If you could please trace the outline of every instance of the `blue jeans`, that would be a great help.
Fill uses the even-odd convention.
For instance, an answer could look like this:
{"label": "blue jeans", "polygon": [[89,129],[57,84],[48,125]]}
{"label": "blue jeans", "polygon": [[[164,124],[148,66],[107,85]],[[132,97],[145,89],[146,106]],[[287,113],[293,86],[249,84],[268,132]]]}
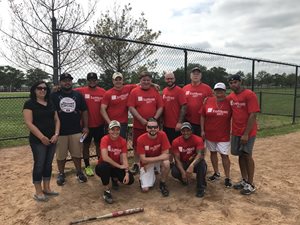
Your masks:
{"label": "blue jeans", "polygon": [[32,175],[33,179],[33,183],[41,183],[42,180],[50,180],[52,172],[52,163],[55,152],[55,150],[56,144],[51,144],[47,146],[41,143],[40,144],[32,143],[30,145],[32,150],[34,163],[33,168]]}

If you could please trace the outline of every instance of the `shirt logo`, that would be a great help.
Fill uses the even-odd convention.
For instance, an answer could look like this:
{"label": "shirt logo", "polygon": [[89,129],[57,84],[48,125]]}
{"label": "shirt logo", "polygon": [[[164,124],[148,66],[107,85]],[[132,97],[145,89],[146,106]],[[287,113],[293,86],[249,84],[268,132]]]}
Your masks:
{"label": "shirt logo", "polygon": [[89,99],[90,98],[90,94],[85,94],[84,97],[85,95],[85,99]]}
{"label": "shirt logo", "polygon": [[142,96],[138,96],[138,101],[143,101],[143,97]]}
{"label": "shirt logo", "polygon": [[76,103],[73,98],[67,97],[65,97],[61,99],[59,103],[60,108],[63,112],[67,113],[71,113],[75,111],[76,107]]}
{"label": "shirt logo", "polygon": [[208,114],[210,111],[211,113],[213,109],[212,108],[208,108],[207,110]]}

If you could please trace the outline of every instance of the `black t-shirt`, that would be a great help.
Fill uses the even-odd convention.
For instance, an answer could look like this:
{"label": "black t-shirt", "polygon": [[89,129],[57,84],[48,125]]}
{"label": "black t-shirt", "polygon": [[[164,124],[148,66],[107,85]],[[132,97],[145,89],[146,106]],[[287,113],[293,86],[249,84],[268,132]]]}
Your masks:
{"label": "black t-shirt", "polygon": [[58,113],[61,124],[60,133],[60,135],[70,135],[74,134],[79,133],[82,131],[81,122],[81,114],[82,112],[87,110],[86,102],[80,93],[72,90],[70,93],[66,93],[62,91],[55,92],[51,94],[51,98]]}
{"label": "black t-shirt", "polygon": [[[55,131],[55,122],[54,118],[55,114],[55,110],[54,105],[50,102],[52,101],[48,101],[47,105],[45,106],[37,102],[30,99],[24,103],[23,109],[28,109],[32,111],[33,123],[43,134],[45,136],[49,138],[49,139],[54,135]],[[41,141],[34,135],[30,132],[29,139],[30,143],[41,143]]]}

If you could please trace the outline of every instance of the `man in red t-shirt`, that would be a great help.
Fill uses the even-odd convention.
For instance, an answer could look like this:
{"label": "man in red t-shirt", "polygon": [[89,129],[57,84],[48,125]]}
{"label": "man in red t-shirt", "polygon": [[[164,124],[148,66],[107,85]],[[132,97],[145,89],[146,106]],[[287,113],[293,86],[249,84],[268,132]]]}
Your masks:
{"label": "man in red t-shirt", "polygon": [[252,155],[253,148],[256,136],[257,129],[256,118],[256,114],[260,111],[258,101],[255,93],[248,89],[244,89],[242,86],[242,81],[240,75],[232,75],[229,79],[229,86],[233,92],[228,96],[232,110],[232,126],[231,149],[231,154],[239,156],[239,164],[242,177],[242,180],[233,187],[236,189],[241,189],[241,194],[248,195],[252,194],[256,190],[253,182],[254,174],[254,161]]}
{"label": "man in red t-shirt", "polygon": [[191,81],[191,83],[183,87],[183,91],[184,91],[187,99],[186,120],[187,121],[191,123],[193,130],[194,134],[200,136],[201,131],[200,126],[200,116],[199,111],[202,107],[204,99],[210,96],[212,96],[212,89],[207,85],[201,82],[202,75],[201,71],[199,67],[194,67],[196,68],[193,68],[190,75]]}
{"label": "man in red t-shirt", "polygon": [[170,167],[169,156],[169,152],[170,144],[166,135],[163,131],[159,131],[159,128],[157,120],[151,117],[146,123],[146,127],[147,133],[142,134],[137,141],[137,152],[140,157],[140,163],[141,167],[140,172],[140,182],[143,193],[149,191],[149,188],[153,186],[155,182],[155,169],[159,172],[161,170],[161,178],[159,187],[162,194],[165,198],[169,195],[169,191],[165,183],[169,173]]}
{"label": "man in red t-shirt", "polygon": [[170,144],[177,137],[180,135],[180,129],[185,117],[186,109],[186,98],[183,90],[175,84],[175,76],[173,72],[167,72],[164,76],[167,87],[163,89],[162,96],[164,105],[163,118],[163,131],[167,134]]}
{"label": "man in red t-shirt", "polygon": [[233,187],[230,178],[230,160],[228,155],[230,148],[230,133],[231,111],[231,107],[229,102],[226,98],[226,88],[225,84],[220,82],[214,86],[214,90],[215,96],[207,98],[203,105],[202,109],[200,110],[201,116],[201,135],[205,140],[206,147],[210,152],[210,157],[212,165],[214,170],[214,174],[207,179],[213,181],[220,179],[220,174],[218,166],[218,157],[217,153],[219,152],[221,155],[224,172],[226,177],[224,181],[224,185],[228,188]]}
{"label": "man in red t-shirt", "polygon": [[89,159],[90,155],[89,153],[89,149],[92,139],[94,139],[94,141],[98,158],[99,158],[99,146],[100,140],[104,134],[104,120],[101,115],[100,112],[101,101],[102,101],[105,91],[103,88],[98,87],[98,78],[96,73],[91,72],[87,74],[87,87],[81,87],[74,89],[81,93],[85,100],[87,105],[88,111],[88,121],[89,133],[85,138],[83,142],[83,157],[85,164],[85,173],[89,176],[93,176],[94,174],[93,170],[90,165]]}
{"label": "man in red t-shirt", "polygon": [[126,139],[127,137],[128,115],[128,107],[127,105],[128,97],[132,89],[133,89],[138,86],[135,84],[130,84],[124,85],[123,77],[122,73],[118,72],[115,72],[112,77],[112,80],[114,87],[105,92],[101,105],[101,113],[103,117],[107,124],[109,124],[111,120],[116,120],[120,122],[121,124],[121,131],[120,135],[124,138]]}
{"label": "man in red t-shirt", "polygon": [[108,129],[108,135],[105,135],[101,140],[100,146],[101,152],[101,156],[95,169],[96,174],[101,178],[102,183],[104,187],[104,192],[103,197],[106,202],[110,204],[113,202],[111,192],[109,186],[109,182],[112,178],[112,185],[113,189],[118,189],[118,181],[124,184],[131,185],[134,181],[133,174],[129,170],[127,154],[127,144],[125,139],[120,136],[120,130],[121,126],[119,122],[113,119],[109,124]]}
{"label": "man in red t-shirt", "polygon": [[205,154],[204,144],[202,138],[192,133],[192,125],[188,122],[184,122],[181,127],[181,131],[182,135],[173,140],[172,147],[172,151],[174,155],[175,159],[175,166],[172,167],[171,173],[173,177],[181,181],[183,185],[187,185],[188,181],[191,176],[193,172],[196,173],[197,184],[196,185],[197,189],[196,196],[199,197],[203,197],[205,192],[206,184],[206,176],[207,166],[204,158]]}
{"label": "man in red t-shirt", "polygon": [[136,153],[137,138],[142,134],[146,132],[146,128],[147,120],[152,117],[158,119],[161,115],[163,111],[163,102],[161,97],[159,93],[152,85],[151,79],[151,73],[144,71],[139,75],[140,81],[140,86],[139,86],[132,90],[129,96],[128,102],[128,106],[130,111],[134,118],[133,125],[133,145],[135,152],[135,162],[133,166],[133,172],[137,174],[139,167],[137,163],[138,161],[138,156]]}

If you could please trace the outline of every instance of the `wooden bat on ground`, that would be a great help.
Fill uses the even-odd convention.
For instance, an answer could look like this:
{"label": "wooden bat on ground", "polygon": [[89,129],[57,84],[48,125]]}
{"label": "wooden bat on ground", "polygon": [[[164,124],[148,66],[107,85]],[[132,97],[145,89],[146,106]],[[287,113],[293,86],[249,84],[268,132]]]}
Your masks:
{"label": "wooden bat on ground", "polygon": [[96,220],[100,219],[104,219],[116,217],[127,215],[134,214],[134,213],[143,212],[144,210],[144,208],[134,208],[130,209],[117,211],[103,215],[99,216],[86,218],[78,220],[76,220],[69,223],[72,224],[78,224],[84,222]]}

